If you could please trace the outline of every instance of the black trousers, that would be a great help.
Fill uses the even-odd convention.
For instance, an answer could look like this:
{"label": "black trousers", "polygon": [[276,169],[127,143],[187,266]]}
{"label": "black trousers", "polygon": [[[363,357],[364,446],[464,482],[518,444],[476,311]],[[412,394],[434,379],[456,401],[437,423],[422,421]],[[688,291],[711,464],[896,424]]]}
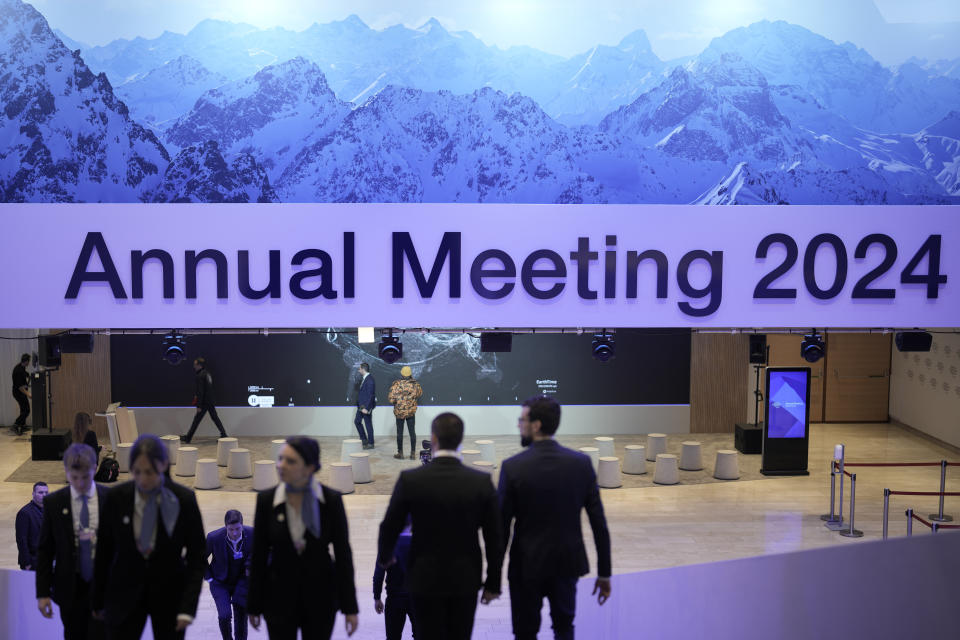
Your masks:
{"label": "black trousers", "polygon": [[386,636],[386,640],[401,640],[403,630],[407,618],[409,616],[414,637],[418,638],[412,605],[412,601],[409,594],[397,595],[392,595],[388,594],[386,600],[384,607],[384,617]]}
{"label": "black trousers", "polygon": [[405,420],[410,438],[411,453],[415,453],[416,447],[415,420],[415,415],[407,418],[396,418],[397,434],[397,450],[401,455],[403,452],[403,425]]}
{"label": "black trousers", "polygon": [[541,623],[541,610],[544,597],[549,601],[554,638],[558,640],[574,640],[574,627],[573,623],[575,615],[577,578],[563,577],[532,581],[513,581],[509,583],[513,629],[516,640],[536,640]]}
{"label": "black trousers", "polygon": [[[245,602],[239,600],[235,597],[237,584],[222,583],[212,579],[209,583],[210,591],[216,605],[221,633],[223,640],[247,640],[248,624]],[[231,636],[231,616],[233,621],[233,632]]]}
{"label": "black trousers", "polygon": [[200,406],[196,413],[192,423],[186,436],[187,442],[191,441],[193,436],[197,429],[200,422],[205,414],[209,412],[211,418],[219,430],[221,437],[226,437],[227,434],[213,404]]}
{"label": "black trousers", "polygon": [[20,413],[15,422],[15,426],[19,429],[23,428],[26,424],[26,420],[30,413],[30,405],[28,397],[23,392],[18,389],[13,389],[13,395],[20,408]]}
{"label": "black trousers", "polygon": [[84,581],[77,574],[73,601],[68,604],[59,606],[61,620],[63,624],[65,640],[102,640],[105,636],[105,629],[102,621],[94,620],[91,614],[90,591],[90,584]]}
{"label": "black trousers", "polygon": [[413,607],[415,611],[417,640],[470,640],[478,598],[478,593],[465,596],[460,595],[444,596],[423,596],[413,595]]}
{"label": "black trousers", "polygon": [[265,615],[268,637],[272,640],[296,640],[299,628],[302,640],[329,640],[332,633],[337,613],[336,609],[326,609],[319,603],[306,603],[300,602],[298,614],[292,617],[278,617]]}
{"label": "black trousers", "polygon": [[[356,412],[354,423],[363,444],[374,444],[374,435],[372,421],[372,410],[371,410],[364,414],[359,407]],[[364,426],[366,429],[366,434],[364,431]]]}
{"label": "black trousers", "polygon": [[168,586],[152,582],[145,576],[146,587],[140,600],[132,604],[121,620],[111,620],[108,615],[106,630],[107,640],[135,640],[141,638],[148,615],[151,621],[152,632],[155,640],[184,640],[185,632],[176,632],[179,601],[179,594],[171,593]]}

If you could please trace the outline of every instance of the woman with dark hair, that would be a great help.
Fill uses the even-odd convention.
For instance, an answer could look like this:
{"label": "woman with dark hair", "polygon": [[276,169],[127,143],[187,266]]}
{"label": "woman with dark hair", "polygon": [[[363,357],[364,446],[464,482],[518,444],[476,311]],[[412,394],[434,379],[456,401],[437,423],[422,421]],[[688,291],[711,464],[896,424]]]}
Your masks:
{"label": "woman with dark hair", "polygon": [[108,493],[102,509],[95,558],[92,604],[95,616],[105,619],[108,639],[140,638],[149,615],[156,640],[183,639],[185,630],[195,616],[205,568],[205,536],[199,508],[192,490],[172,482],[166,474],[169,464],[167,448],[157,436],[146,433],[137,439],[130,452],[130,468],[133,480],[119,485]]}
{"label": "woman with dark hair", "polygon": [[[252,627],[259,629],[262,614],[266,619],[268,635],[273,640],[295,640],[299,628],[304,639],[330,638],[338,609],[345,614],[345,625],[348,636],[356,631],[358,609],[354,581],[354,570],[343,501],[340,493],[320,484],[313,475],[320,467],[320,447],[313,438],[292,435],[278,454],[277,467],[280,485],[260,492],[257,497],[254,527],[254,539],[247,605]],[[332,544],[334,556],[329,555]]]}
{"label": "woman with dark hair", "polygon": [[75,415],[75,419],[72,431],[72,443],[88,444],[96,454],[96,461],[99,465],[99,455],[101,448],[98,443],[96,433],[90,428],[92,420],[89,414],[85,412],[79,412]]}

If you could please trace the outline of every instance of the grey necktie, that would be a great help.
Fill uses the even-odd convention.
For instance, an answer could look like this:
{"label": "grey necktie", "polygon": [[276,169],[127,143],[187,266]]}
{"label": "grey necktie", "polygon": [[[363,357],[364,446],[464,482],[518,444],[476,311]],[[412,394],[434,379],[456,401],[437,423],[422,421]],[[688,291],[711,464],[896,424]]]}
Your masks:
{"label": "grey necktie", "polygon": [[[92,540],[86,535],[79,540],[79,569],[81,577],[85,582],[90,582],[93,576]],[[88,504],[89,496],[85,494],[80,496],[82,503],[79,520],[81,529],[85,534],[89,526],[89,511]]]}
{"label": "grey necktie", "polygon": [[145,500],[139,540],[139,549],[144,555],[148,555],[152,550],[152,539],[157,522],[158,512],[157,500],[160,493],[159,489],[155,491],[143,494]]}

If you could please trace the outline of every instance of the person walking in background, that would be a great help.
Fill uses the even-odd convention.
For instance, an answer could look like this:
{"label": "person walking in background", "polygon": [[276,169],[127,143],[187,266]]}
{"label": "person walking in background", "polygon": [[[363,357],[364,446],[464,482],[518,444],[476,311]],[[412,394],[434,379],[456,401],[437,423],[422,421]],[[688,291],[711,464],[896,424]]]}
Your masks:
{"label": "person walking in background", "polygon": [[[417,638],[416,625],[408,586],[407,573],[408,559],[411,540],[411,530],[409,522],[399,536],[388,568],[384,569],[381,565],[376,564],[373,579],[374,610],[379,614],[384,614],[386,640],[400,640],[406,620],[409,616],[414,638]],[[386,605],[380,598],[386,577],[386,590],[387,594]]]}
{"label": "person walking in background", "polygon": [[122,640],[140,638],[149,615],[153,636],[157,640],[182,640],[186,629],[195,618],[205,569],[205,540],[202,519],[193,490],[175,483],[167,477],[169,462],[166,445],[155,435],[145,434],[138,437],[130,451],[130,469],[133,480],[120,484],[108,493],[101,511],[94,566],[94,579],[91,599],[94,617],[105,620],[108,638]]}
{"label": "person walking in background", "polygon": [[401,369],[401,378],[393,382],[388,393],[388,401],[394,405],[394,414],[396,419],[397,433],[397,453],[394,458],[403,460],[403,426],[406,421],[410,441],[410,460],[415,459],[416,440],[415,427],[415,416],[418,406],[417,401],[422,395],[423,391],[419,382],[412,377],[412,368],[404,365]]}
{"label": "person walking in background", "polygon": [[52,601],[59,606],[65,640],[101,639],[106,631],[101,621],[93,619],[90,598],[94,567],[94,553],[101,513],[108,489],[95,483],[94,476],[97,466],[95,450],[88,445],[76,442],[68,447],[63,456],[64,465],[68,486],[46,496],[38,555],[36,581],[36,593],[38,608],[44,617],[53,618]]}
{"label": "person walking in background", "polygon": [[12,374],[12,393],[19,407],[20,412],[14,423],[14,429],[17,435],[21,435],[27,429],[26,420],[30,412],[30,400],[32,396],[29,386],[29,375],[26,369],[32,357],[28,354],[22,354],[20,361],[14,368]]}
{"label": "person walking in background", "polygon": [[47,484],[41,481],[33,485],[32,500],[18,511],[15,521],[16,540],[18,551],[18,564],[22,570],[35,570],[37,563],[37,553],[42,523],[44,499],[49,491]]}
{"label": "person walking in background", "polygon": [[347,636],[356,632],[358,607],[354,581],[354,571],[345,510],[340,493],[319,483],[314,476],[320,466],[320,450],[316,440],[303,436],[291,436],[278,454],[277,469],[280,482],[277,487],[259,492],[256,501],[248,606],[250,622],[255,629],[259,629],[262,615],[266,620],[268,636],[273,640],[296,640],[298,628],[304,639],[330,638],[338,609],[344,613]]}
{"label": "person walking in background", "polygon": [[560,422],[560,406],[553,398],[538,396],[525,400],[518,423],[524,451],[503,461],[498,488],[505,539],[509,539],[510,527],[513,522],[513,539],[510,545],[509,582],[513,629],[516,640],[536,640],[540,625],[543,599],[548,598],[554,636],[557,640],[573,640],[577,579],[590,571],[581,530],[581,511],[586,510],[597,550],[598,576],[593,590],[601,606],[611,594],[611,552],[610,539],[593,467],[588,456],[563,447],[553,439]]}
{"label": "person walking in background", "polygon": [[[463,438],[464,428],[462,420],[454,413],[443,413],[434,419],[431,426],[431,436],[434,453],[431,463],[400,473],[379,531],[378,565],[389,568],[401,532],[410,516],[413,533],[408,560],[408,572],[418,640],[467,640],[471,637],[479,589],[484,588],[481,600],[485,605],[499,597],[503,546],[497,497],[489,474],[465,467],[455,453]],[[487,559],[487,579],[482,581],[483,558],[479,542],[478,530],[482,531]]]}
{"label": "person walking in background", "polygon": [[213,384],[212,376],[206,368],[206,359],[198,356],[193,363],[193,367],[196,374],[196,392],[195,397],[196,413],[186,436],[181,436],[182,441],[189,444],[202,418],[208,413],[219,431],[221,437],[227,437],[227,433],[219,417],[214,403]]}
{"label": "person walking in background", "polygon": [[99,455],[101,448],[98,443],[96,433],[90,428],[92,420],[89,414],[84,412],[79,412],[75,415],[75,419],[72,431],[72,442],[75,444],[85,444],[91,447],[95,453],[96,459],[94,464],[99,464]]}
{"label": "person walking in background", "polygon": [[358,391],[357,408],[354,423],[362,442],[363,449],[374,449],[374,434],[372,422],[372,412],[376,405],[376,390],[375,379],[370,373],[370,367],[368,363],[360,363],[358,369],[361,376],[361,383]]}
{"label": "person walking in background", "polygon": [[[248,624],[246,606],[249,583],[249,571],[253,542],[253,527],[244,526],[241,511],[231,509],[226,512],[224,518],[224,527],[207,534],[205,559],[212,558],[207,567],[206,577],[209,582],[210,591],[216,605],[220,631],[223,640],[246,640]],[[231,634],[231,616],[233,628]]]}

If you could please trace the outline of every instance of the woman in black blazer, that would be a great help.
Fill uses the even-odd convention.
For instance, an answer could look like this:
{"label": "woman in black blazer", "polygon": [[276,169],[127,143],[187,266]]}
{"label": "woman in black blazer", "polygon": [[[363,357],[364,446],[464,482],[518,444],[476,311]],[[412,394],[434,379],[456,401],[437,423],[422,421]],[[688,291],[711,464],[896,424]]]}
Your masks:
{"label": "woman in black blazer", "polygon": [[85,444],[91,447],[94,451],[96,455],[96,463],[99,464],[99,456],[101,449],[95,432],[90,428],[92,420],[89,414],[84,412],[78,412],[75,416],[75,420],[72,432],[72,442],[75,443]]}
{"label": "woman in black blazer", "polygon": [[105,619],[108,637],[123,640],[140,637],[149,614],[155,640],[182,639],[186,628],[195,618],[205,567],[205,535],[194,491],[171,481],[167,475],[169,461],[166,446],[155,435],[145,434],[136,439],[130,454],[131,481],[120,484],[108,493],[101,512],[95,559],[92,604],[95,616]]}
{"label": "woman in black blazer", "polygon": [[[299,628],[304,639],[330,638],[338,610],[344,612],[348,637],[356,631],[358,609],[354,581],[354,573],[345,512],[340,493],[320,484],[313,476],[320,466],[318,443],[310,437],[292,436],[278,455],[277,467],[280,484],[257,495],[248,601],[251,626],[259,630],[262,614],[266,619],[268,634],[272,640],[295,640]],[[335,560],[330,556],[330,544],[333,548]]]}

